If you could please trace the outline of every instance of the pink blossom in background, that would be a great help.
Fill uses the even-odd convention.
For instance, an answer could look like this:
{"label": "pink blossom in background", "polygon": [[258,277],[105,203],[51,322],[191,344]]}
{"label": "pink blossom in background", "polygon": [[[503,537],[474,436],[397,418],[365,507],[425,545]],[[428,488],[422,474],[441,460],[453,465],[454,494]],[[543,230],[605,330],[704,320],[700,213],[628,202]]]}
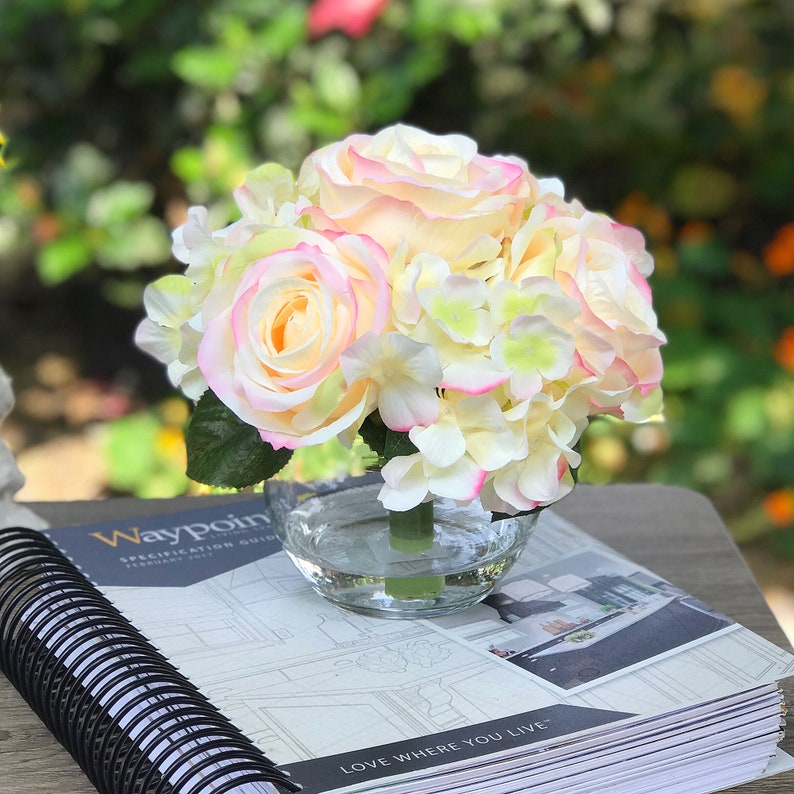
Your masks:
{"label": "pink blossom in background", "polygon": [[339,30],[352,38],[361,38],[367,34],[378,17],[388,4],[389,0],[316,0],[309,9],[308,20],[308,30],[311,38],[317,38],[328,33],[333,30]]}

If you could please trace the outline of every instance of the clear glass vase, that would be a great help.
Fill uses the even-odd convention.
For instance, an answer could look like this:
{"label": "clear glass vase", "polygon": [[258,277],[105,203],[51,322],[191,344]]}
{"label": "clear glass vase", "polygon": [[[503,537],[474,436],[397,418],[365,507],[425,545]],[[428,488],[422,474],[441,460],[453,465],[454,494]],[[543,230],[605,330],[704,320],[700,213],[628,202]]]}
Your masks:
{"label": "clear glass vase", "polygon": [[537,521],[538,514],[495,520],[477,502],[461,508],[453,500],[439,499],[403,513],[388,513],[377,499],[380,485],[370,485],[310,498],[300,504],[277,529],[277,534],[292,561],[320,595],[342,608],[367,615],[394,618],[414,618],[437,617],[466,608],[485,598],[522,552]]}

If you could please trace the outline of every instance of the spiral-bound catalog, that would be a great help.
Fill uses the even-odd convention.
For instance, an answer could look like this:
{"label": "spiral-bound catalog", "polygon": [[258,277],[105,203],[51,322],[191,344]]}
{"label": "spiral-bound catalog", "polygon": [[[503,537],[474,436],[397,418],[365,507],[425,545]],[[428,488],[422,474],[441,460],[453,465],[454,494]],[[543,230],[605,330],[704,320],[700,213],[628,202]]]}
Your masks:
{"label": "spiral-bound catalog", "polygon": [[390,794],[558,794],[709,793],[792,765],[779,751],[784,709],[778,683],[794,671],[792,656],[546,510],[526,551],[499,588],[482,603],[456,615],[429,620],[382,620],[341,611],[314,594],[281,549],[272,527],[310,486],[269,482],[265,495],[173,514],[38,531],[19,528],[0,531],[0,663],[5,674],[103,794],[168,794],[386,792]]}

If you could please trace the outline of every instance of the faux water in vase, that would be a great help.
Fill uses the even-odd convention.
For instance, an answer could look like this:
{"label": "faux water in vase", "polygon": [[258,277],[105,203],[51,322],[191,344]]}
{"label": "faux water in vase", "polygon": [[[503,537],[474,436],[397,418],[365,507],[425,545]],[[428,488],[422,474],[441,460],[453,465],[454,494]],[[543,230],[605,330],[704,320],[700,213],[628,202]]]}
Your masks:
{"label": "faux water in vase", "polygon": [[538,513],[496,520],[476,502],[461,508],[453,500],[437,499],[402,513],[389,513],[378,500],[379,485],[370,485],[310,498],[293,510],[276,532],[289,556],[318,593],[341,608],[368,615],[392,618],[437,617],[466,608],[484,599],[521,554],[537,522]]}

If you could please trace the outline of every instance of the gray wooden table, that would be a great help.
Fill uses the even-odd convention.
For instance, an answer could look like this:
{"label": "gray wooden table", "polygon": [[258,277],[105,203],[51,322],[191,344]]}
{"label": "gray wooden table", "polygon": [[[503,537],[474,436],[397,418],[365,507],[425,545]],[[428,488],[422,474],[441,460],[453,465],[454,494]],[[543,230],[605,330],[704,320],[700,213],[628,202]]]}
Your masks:
{"label": "gray wooden table", "polygon": [[[710,503],[691,491],[664,486],[631,485],[598,487],[580,486],[554,510],[617,550],[778,645],[789,648],[786,638],[767,606],[751,574]],[[0,674],[0,791],[7,794],[90,794],[95,790],[72,759],[48,732],[4,677]],[[126,516],[171,512],[195,506],[198,499],[216,503],[240,498],[235,496],[210,496],[160,500],[113,499],[104,501],[39,503],[28,505],[54,526],[88,523]],[[791,794],[794,790],[794,772],[789,772],[731,789],[739,794]],[[783,685],[789,703],[794,703],[794,681]],[[794,738],[784,739],[783,748],[794,755]]]}

